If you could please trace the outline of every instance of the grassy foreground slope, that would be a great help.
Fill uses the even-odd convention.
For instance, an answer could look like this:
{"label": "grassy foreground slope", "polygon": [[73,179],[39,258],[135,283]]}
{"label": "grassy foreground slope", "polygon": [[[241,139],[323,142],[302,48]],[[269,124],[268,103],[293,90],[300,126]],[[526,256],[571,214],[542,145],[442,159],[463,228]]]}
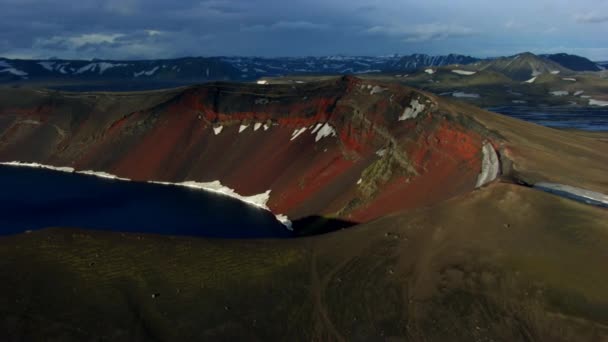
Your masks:
{"label": "grassy foreground slope", "polygon": [[0,334],[3,340],[72,340],[151,341],[218,340],[300,340],[525,341],[601,341],[608,338],[608,248],[608,211],[516,185],[498,183],[425,209],[389,216],[350,229],[316,237],[290,240],[258,241],[213,240],[56,229],[0,238]]}

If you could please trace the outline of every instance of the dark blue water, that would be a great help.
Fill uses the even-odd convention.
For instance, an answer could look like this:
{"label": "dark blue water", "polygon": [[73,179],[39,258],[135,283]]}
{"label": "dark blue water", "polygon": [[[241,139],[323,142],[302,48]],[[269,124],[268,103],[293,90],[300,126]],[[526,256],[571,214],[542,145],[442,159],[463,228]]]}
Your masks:
{"label": "dark blue water", "polygon": [[488,110],[545,126],[555,128],[568,128],[592,131],[608,131],[608,108],[585,108],[563,107],[530,107],[520,106],[517,107],[507,106],[497,107],[488,108]]}
{"label": "dark blue water", "polygon": [[209,192],[181,187],[103,179],[98,177],[23,167],[0,166],[0,235],[12,234],[49,227],[71,227],[117,231],[228,238],[280,238],[292,236],[290,232],[270,213],[229,197]]}

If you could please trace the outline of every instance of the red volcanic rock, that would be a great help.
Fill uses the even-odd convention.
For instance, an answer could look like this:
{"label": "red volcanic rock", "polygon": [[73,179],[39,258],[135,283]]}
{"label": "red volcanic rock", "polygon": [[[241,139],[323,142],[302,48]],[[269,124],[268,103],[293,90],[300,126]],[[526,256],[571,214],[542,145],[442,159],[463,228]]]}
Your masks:
{"label": "red volcanic rock", "polygon": [[[120,95],[60,94],[38,95],[36,105],[32,107],[4,104],[0,111],[0,161],[18,160],[104,171],[135,180],[184,181],[219,181],[243,195],[252,195],[272,190],[268,206],[275,212],[286,214],[294,220],[315,214],[362,222],[396,211],[428,205],[473,189],[481,167],[481,145],[490,135],[472,119],[443,109],[434,97],[399,85],[374,83],[348,77],[331,81],[296,85],[210,84],[165,93]],[[424,108],[415,115],[404,115],[415,99]],[[35,124],[23,124],[27,120],[37,120]]]}

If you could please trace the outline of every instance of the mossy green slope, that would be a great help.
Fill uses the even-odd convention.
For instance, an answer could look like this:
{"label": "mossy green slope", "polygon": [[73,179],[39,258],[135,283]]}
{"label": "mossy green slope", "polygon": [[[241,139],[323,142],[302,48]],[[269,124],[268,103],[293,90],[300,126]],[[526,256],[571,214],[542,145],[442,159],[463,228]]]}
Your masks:
{"label": "mossy green slope", "polygon": [[194,340],[393,340],[434,341],[601,340],[608,337],[608,248],[608,211],[512,184],[495,184],[481,190],[418,211],[389,216],[367,224],[323,236],[291,240],[249,241],[212,240],[60,229],[54,229],[0,238],[0,334],[3,340],[103,340],[122,341],[145,340],[173,341]]}

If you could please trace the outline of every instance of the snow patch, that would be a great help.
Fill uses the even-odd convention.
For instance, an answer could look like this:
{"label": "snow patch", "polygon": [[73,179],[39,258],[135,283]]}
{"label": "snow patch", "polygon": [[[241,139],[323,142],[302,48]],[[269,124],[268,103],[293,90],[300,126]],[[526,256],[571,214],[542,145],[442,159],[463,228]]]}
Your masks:
{"label": "snow patch", "polygon": [[105,172],[101,171],[83,170],[85,171],[76,171],[76,173],[87,175],[94,176],[102,178],[119,180],[126,181],[130,181],[130,179],[126,178],[122,178]]}
{"label": "snow patch", "polygon": [[[238,194],[235,190],[221,184],[222,183],[218,180],[210,182],[204,182],[188,181],[177,183],[154,181],[149,181],[149,183],[167,185],[178,186],[209,191],[237,199],[264,210],[270,211],[267,205],[267,203],[270,197],[271,189],[263,193],[250,196],[245,196]],[[275,215],[276,219],[283,224],[286,228],[290,230],[292,229],[291,222],[284,214]]]}
{"label": "snow patch", "polygon": [[293,229],[292,223],[288,218],[286,215],[282,214],[277,214],[279,215],[275,215],[276,219],[284,225],[287,229],[292,231]]}
{"label": "snow patch", "polygon": [[382,149],[378,150],[374,153],[380,157],[383,157],[386,153],[386,149]]}
{"label": "snow patch", "polygon": [[608,106],[608,101],[597,100],[589,98],[589,105],[594,106]]}
{"label": "snow patch", "polygon": [[452,95],[453,97],[462,98],[479,98],[480,96],[479,94],[473,93],[457,92],[453,92]]}
{"label": "snow patch", "polygon": [[537,76],[533,77],[530,79],[524,82],[525,83],[530,83],[528,84],[534,83],[537,77],[535,77]]}
{"label": "snow patch", "polygon": [[266,131],[270,128],[270,124],[266,123],[263,125],[264,132],[265,131]]}
{"label": "snow patch", "polygon": [[[38,64],[44,68],[45,69],[49,71],[53,71],[54,70],[53,68],[55,64],[55,62],[39,62]],[[0,62],[0,66],[2,66],[1,64],[1,60]]]}
{"label": "snow patch", "polygon": [[574,94],[574,96],[579,96],[585,92],[582,90],[578,90],[580,91],[576,91]]}
{"label": "snow patch", "polygon": [[317,123],[311,133],[311,134],[315,134],[323,125],[322,123]]}
{"label": "snow patch", "polygon": [[78,69],[75,73],[77,74],[81,74],[88,71],[92,71],[95,69],[96,65],[96,63],[90,63]]}
{"label": "snow patch", "polygon": [[384,92],[387,89],[376,85],[376,86],[373,87],[370,92],[370,95],[374,95],[375,94]]}
{"label": "snow patch", "polygon": [[483,155],[481,172],[478,176],[477,180],[476,187],[480,187],[496,179],[499,173],[499,160],[496,152],[493,147],[490,143],[486,142],[482,148],[482,153]]}
{"label": "snow patch", "polygon": [[0,73],[9,73],[14,75],[17,76],[23,77],[28,75],[28,73],[14,68],[9,68],[1,70],[0,69]]}
{"label": "snow patch", "polygon": [[[336,132],[334,128],[330,125],[328,123],[324,123],[320,128],[316,134],[315,141],[316,142],[317,142],[325,137],[332,136],[336,136]],[[314,130],[313,133],[314,135]]]}
{"label": "snow patch", "polygon": [[70,167],[59,167],[47,165],[37,163],[23,162],[17,161],[14,161],[10,162],[0,162],[0,165],[23,167],[37,168],[46,169],[64,172],[71,173],[75,172],[74,168]]}
{"label": "snow patch", "polygon": [[425,106],[425,105],[419,102],[418,99],[412,99],[410,103],[410,104],[399,117],[398,120],[399,121],[410,119],[414,119],[424,110]]}
{"label": "snow patch", "polygon": [[562,78],[562,80],[567,81],[575,82],[578,81],[574,78]]}
{"label": "snow patch", "polygon": [[457,74],[462,75],[468,76],[476,74],[476,72],[474,71],[458,70],[452,70],[452,72]]}
{"label": "snow patch", "polygon": [[554,70],[550,72],[551,74],[556,75],[560,73],[560,71],[558,70]]}
{"label": "snow patch", "polygon": [[151,76],[160,68],[157,66],[152,69],[147,71],[134,72],[134,77],[138,77],[143,75],[147,76]]}
{"label": "snow patch", "polygon": [[112,68],[119,67],[127,66],[127,64],[124,64],[120,63],[116,64],[105,62],[99,62],[101,63],[97,63],[97,65],[99,69],[99,73],[100,75],[104,73],[107,70]]}
{"label": "snow patch", "polygon": [[262,123],[258,123],[260,122],[254,124],[254,131],[257,131],[262,125]]}
{"label": "snow patch", "polygon": [[220,134],[222,132],[223,128],[223,126],[219,125],[221,126],[217,126],[213,127],[214,133],[216,135]]}
{"label": "snow patch", "polygon": [[258,80],[256,83],[260,85],[264,85],[268,84],[268,81],[266,80]]}
{"label": "snow patch", "polygon": [[238,132],[240,133],[247,129],[249,127],[248,123],[247,125],[241,124],[239,128],[239,131]]}
{"label": "snow patch", "polygon": [[433,69],[428,68],[430,69],[425,69],[424,72],[430,75],[434,74],[435,72],[435,70]]}
{"label": "snow patch", "polygon": [[295,140],[297,137],[307,130],[307,128],[306,127],[302,127],[304,128],[296,129],[292,134],[292,136],[290,140],[291,141]]}
{"label": "snow patch", "polygon": [[512,103],[517,104],[524,104],[528,102],[524,100],[523,100],[512,100]]}
{"label": "snow patch", "polygon": [[560,90],[558,91],[551,91],[550,94],[554,96],[564,96],[569,95],[569,92],[567,91]]}

